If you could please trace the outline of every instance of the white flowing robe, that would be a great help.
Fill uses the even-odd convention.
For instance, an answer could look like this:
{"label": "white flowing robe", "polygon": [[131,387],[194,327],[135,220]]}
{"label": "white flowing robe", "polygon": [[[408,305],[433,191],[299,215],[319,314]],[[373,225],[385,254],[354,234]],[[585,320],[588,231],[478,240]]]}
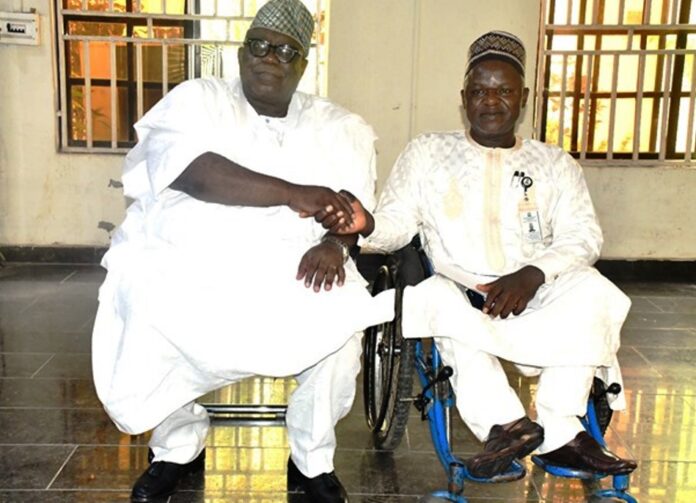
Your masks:
{"label": "white flowing robe", "polygon": [[[532,369],[551,366],[597,366],[599,375],[610,382],[622,382],[616,355],[620,342],[620,330],[630,306],[629,298],[591,266],[599,257],[602,235],[580,166],[561,149],[532,140],[517,139],[515,147],[508,149],[486,148],[478,144],[464,131],[425,134],[413,140],[399,158],[385,186],[375,214],[375,231],[362,245],[386,252],[393,251],[405,245],[418,233],[436,274],[404,293],[403,332],[409,338],[437,336],[454,338],[468,345]],[[472,288],[518,270],[527,265],[536,266],[544,272],[546,280],[521,316],[494,319],[471,307],[459,284]],[[533,182],[526,194],[521,183],[525,175]],[[622,395],[611,404],[615,408],[624,408]]]}
{"label": "white flowing robe", "polygon": [[109,271],[99,293],[100,303],[93,335],[93,369],[97,392],[110,416],[123,432],[138,433],[153,428],[173,411],[205,393],[252,374],[283,376],[297,374],[339,349],[355,332],[393,317],[393,299],[371,297],[352,260],[346,263],[346,285],[316,293],[294,278],[302,255],[326,233],[312,218],[303,219],[286,207],[252,208],[207,203],[167,188],[194,159],[210,150],[253,170],[293,182],[349,190],[369,204],[374,203],[374,132],[361,118],[323,99],[300,93],[294,94],[286,119],[259,117],[244,97],[239,80],[204,79],[185,82],[174,89],[136,124],[139,142],[126,157],[123,179],[125,196],[134,199],[102,263]]}

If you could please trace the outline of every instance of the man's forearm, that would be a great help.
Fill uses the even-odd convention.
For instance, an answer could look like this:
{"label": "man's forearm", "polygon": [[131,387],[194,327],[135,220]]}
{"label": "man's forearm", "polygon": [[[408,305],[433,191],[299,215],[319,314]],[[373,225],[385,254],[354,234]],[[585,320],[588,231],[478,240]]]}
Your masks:
{"label": "man's forearm", "polygon": [[195,198],[203,201],[228,205],[263,207],[277,206],[288,204],[291,196],[292,184],[284,180],[252,171],[222,156],[211,152],[207,152],[197,157],[171,185],[172,189],[182,191]]}

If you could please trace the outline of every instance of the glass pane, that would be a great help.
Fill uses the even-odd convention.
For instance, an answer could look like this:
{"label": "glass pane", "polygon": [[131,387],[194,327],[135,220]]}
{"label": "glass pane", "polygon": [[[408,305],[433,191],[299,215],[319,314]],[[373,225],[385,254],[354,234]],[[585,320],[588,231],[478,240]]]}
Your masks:
{"label": "glass pane", "polygon": [[601,48],[604,50],[626,50],[628,43],[628,37],[625,35],[603,35],[601,38]]}
{"label": "glass pane", "polygon": [[625,3],[624,19],[624,23],[629,24],[642,24],[643,20],[643,0],[626,0]]}
{"label": "glass pane", "polygon": [[633,141],[635,118],[635,99],[630,98],[628,99],[616,99],[614,135],[613,136],[613,148],[614,152],[625,153],[629,153],[633,151]]}
{"label": "glass pane", "polygon": [[[111,90],[109,86],[92,86],[91,93],[91,107],[93,135],[93,142],[111,142]],[[86,109],[86,103],[83,86],[72,86],[70,90],[71,99],[70,124],[70,143],[87,141]],[[129,128],[127,90],[123,87],[119,87],[116,94],[118,111],[117,122],[117,142],[128,142]]]}
{"label": "glass pane", "polygon": [[218,15],[223,16],[242,16],[242,7],[241,0],[225,0],[218,3]]}
{"label": "glass pane", "polygon": [[637,92],[637,82],[639,59],[638,55],[621,55],[619,61],[619,68],[617,84],[617,92]]}
{"label": "glass pane", "polygon": [[143,99],[144,111],[146,112],[156,104],[163,96],[161,87],[155,87],[153,88],[145,88],[143,91]]}
{"label": "glass pane", "polygon": [[694,64],[696,57],[694,54],[689,54],[684,57],[684,70],[683,77],[682,86],[681,90],[686,93],[690,93],[693,85],[694,73],[693,75]]}
{"label": "glass pane", "polygon": [[230,78],[238,76],[239,70],[237,54],[238,48],[237,46],[224,46],[221,51],[222,65],[222,77],[226,78]]}
{"label": "glass pane", "polygon": [[[614,67],[614,55],[604,55],[602,56],[595,56],[596,73],[593,78],[597,91],[602,92],[611,92],[612,88],[612,84]],[[599,59],[599,63],[597,66],[597,59]]]}
{"label": "glass pane", "polygon": [[200,39],[204,40],[223,41],[227,40],[227,27],[228,23],[224,20],[202,20],[200,23]]}
{"label": "glass pane", "polygon": [[640,104],[641,110],[641,116],[639,132],[640,136],[639,149],[640,152],[650,152],[654,151],[650,144],[650,140],[653,129],[657,130],[656,123],[657,117],[653,119],[653,108],[654,100],[644,98]]}
{"label": "glass pane", "polygon": [[216,76],[220,76],[222,70],[221,67],[221,60],[219,51],[217,46],[208,44],[198,46],[199,50],[200,72],[201,77]]}
{"label": "glass pane", "polygon": [[573,50],[577,48],[577,42],[578,37],[573,35],[554,35],[552,41],[552,50]]}
{"label": "glass pane", "polygon": [[619,24],[619,1],[608,1],[604,2],[603,17],[603,24]]}
{"label": "glass pane", "polygon": [[169,83],[180,83],[186,79],[186,47],[183,45],[174,45],[168,46],[167,55],[167,74]]}
{"label": "glass pane", "polygon": [[545,135],[545,142],[549,144],[558,144],[560,108],[560,98],[549,98],[547,102],[546,128]]}
{"label": "glass pane", "polygon": [[153,26],[153,34],[155,38],[165,39],[174,38],[184,38],[184,28],[176,26]]}
{"label": "glass pane", "polygon": [[[109,11],[109,0],[87,0],[87,10],[92,11],[99,11],[104,12]],[[65,9],[76,10],[82,10],[83,4],[82,0],[63,0],[63,5]],[[126,0],[113,0],[113,11],[118,12],[126,12]]]}
{"label": "glass pane", "polygon": [[117,123],[117,140],[120,142],[128,142],[131,138],[132,130],[128,110],[128,92],[126,87],[119,87],[117,91],[117,106],[118,110]]}
{"label": "glass pane", "polygon": [[135,0],[133,9],[137,12],[150,13],[185,14],[185,0],[139,0],[139,6],[137,0]]}
{"label": "glass pane", "polygon": [[126,36],[126,23],[120,23],[96,22],[78,21],[70,21],[68,24],[68,34],[75,35],[109,36]]}
{"label": "glass pane", "polygon": [[668,22],[670,18],[671,6],[672,1],[668,0],[650,0],[650,24],[663,24]]}
{"label": "glass pane", "polygon": [[658,68],[658,64],[662,57],[658,55],[649,55],[645,57],[645,62],[643,88],[643,92],[657,91]]}
{"label": "glass pane", "polygon": [[253,17],[256,13],[258,9],[266,3],[266,0],[243,0],[243,7],[245,16]]}
{"label": "glass pane", "polygon": [[[144,82],[163,82],[162,78],[164,70],[163,63],[163,50],[161,45],[148,44],[143,46],[142,53],[142,73]],[[185,72],[186,54],[184,45],[168,46],[167,53],[167,77],[169,82],[176,83],[183,81],[185,78]]]}
{"label": "glass pane", "polygon": [[217,0],[199,0],[197,12],[203,15],[212,15],[215,13],[216,5]]}
{"label": "glass pane", "polygon": [[[686,142],[688,131],[689,98],[681,98],[680,103],[677,133],[675,148],[677,152],[685,152],[686,148]],[[692,142],[692,151],[695,146]]]}
{"label": "glass pane", "polygon": [[86,141],[86,109],[84,91],[84,86],[71,86],[70,91],[71,106],[70,115],[70,139],[74,141]]}
{"label": "glass pane", "polygon": [[147,26],[140,25],[140,26],[133,26],[133,37],[139,38],[159,38],[163,39],[172,38],[184,38],[184,28],[179,26],[152,26],[152,37],[150,35]]}
{"label": "glass pane", "polygon": [[[111,66],[110,43],[102,42],[89,42],[90,52],[90,78],[107,79],[111,79]],[[84,78],[83,42],[66,41],[66,46],[68,53],[68,70],[70,77],[77,78]],[[127,50],[125,44],[116,44],[116,51],[117,79],[126,79],[128,70],[127,61]]]}
{"label": "glass pane", "polygon": [[93,86],[91,90],[91,111],[92,115],[93,141],[111,141],[111,96],[109,87]]}
{"label": "glass pane", "polygon": [[[561,92],[563,88],[563,56],[556,55],[551,56],[550,67],[550,80],[548,84],[548,90],[554,92]],[[565,87],[566,93],[571,92],[573,88],[574,83],[575,61],[576,59],[573,55],[566,58],[566,78]]]}
{"label": "glass pane", "polygon": [[608,133],[610,109],[610,99],[596,99],[593,104],[594,108],[594,124],[590,124],[590,130],[593,131],[593,141],[592,145],[588,145],[588,151],[601,152],[606,152],[608,149]]}

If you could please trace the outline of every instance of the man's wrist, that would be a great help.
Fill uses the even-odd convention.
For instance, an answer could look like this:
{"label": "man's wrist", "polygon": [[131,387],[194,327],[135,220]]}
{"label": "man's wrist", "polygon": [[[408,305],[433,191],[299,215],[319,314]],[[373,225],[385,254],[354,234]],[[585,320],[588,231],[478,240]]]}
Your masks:
{"label": "man's wrist", "polygon": [[350,257],[350,246],[339,238],[330,234],[327,234],[322,237],[321,242],[324,243],[330,243],[338,248],[341,252],[344,265]]}
{"label": "man's wrist", "polygon": [[365,216],[366,222],[364,227],[361,232],[360,230],[360,234],[364,239],[371,235],[374,231],[375,226],[375,222],[374,217],[369,211],[365,210]]}

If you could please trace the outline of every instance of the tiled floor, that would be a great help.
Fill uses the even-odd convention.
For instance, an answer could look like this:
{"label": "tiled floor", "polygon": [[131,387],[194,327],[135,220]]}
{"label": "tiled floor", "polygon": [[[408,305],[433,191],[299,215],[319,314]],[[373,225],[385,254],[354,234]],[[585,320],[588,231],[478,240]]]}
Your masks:
{"label": "tiled floor", "polygon": [[[0,269],[0,502],[100,502],[127,501],[132,482],[146,466],[146,438],[120,435],[101,409],[92,387],[90,371],[90,331],[96,307],[96,292],[104,273],[97,267],[9,265]],[[615,416],[607,439],[616,452],[639,459],[639,467],[632,477],[632,493],[643,503],[696,503],[696,284],[628,283],[621,285],[633,300],[633,308],[625,327],[620,355],[626,382],[628,410]],[[336,469],[354,501],[378,502],[429,501],[425,494],[445,486],[445,476],[434,454],[425,426],[414,412],[405,439],[393,454],[374,451],[364,422],[362,404],[358,398],[350,415],[339,424]],[[289,501],[285,489],[285,464],[288,452],[284,427],[233,426],[218,424],[211,430],[205,474],[187,480],[170,502],[272,502]],[[550,477],[528,463],[529,475],[518,482],[495,485],[467,484],[465,493],[471,502],[587,502],[586,489],[577,481]],[[227,389],[219,395],[224,399],[248,398],[281,403],[293,383],[265,380],[244,382],[238,389]],[[457,453],[473,453],[479,447],[463,426],[458,426],[455,431]],[[514,375],[510,378],[527,398],[534,390],[534,382]]]}

